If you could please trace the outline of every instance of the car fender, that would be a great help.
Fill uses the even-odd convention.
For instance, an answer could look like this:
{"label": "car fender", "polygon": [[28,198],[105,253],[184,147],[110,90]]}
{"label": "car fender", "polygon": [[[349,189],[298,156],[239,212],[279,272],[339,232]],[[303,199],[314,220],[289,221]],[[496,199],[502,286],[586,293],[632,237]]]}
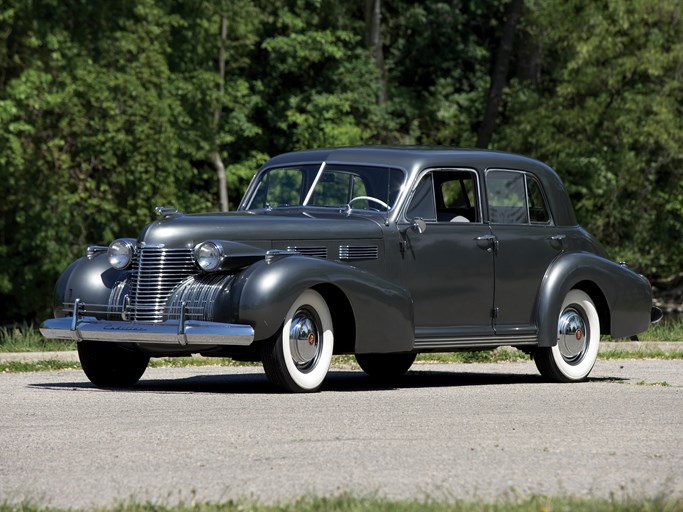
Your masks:
{"label": "car fender", "polygon": [[73,303],[75,299],[80,299],[84,304],[108,305],[112,289],[116,283],[125,279],[129,272],[113,269],[109,263],[106,253],[98,253],[91,257],[82,257],[73,262],[61,275],[56,284],[54,296],[54,317],[65,317],[65,304]]}
{"label": "car fender", "polygon": [[555,259],[544,276],[539,292],[536,308],[536,315],[539,332],[539,346],[554,346],[557,342],[557,324],[563,300],[569,291],[575,288],[582,289],[590,295],[595,304],[601,319],[601,332],[616,338],[630,336],[646,330],[649,325],[652,300],[650,283],[643,277],[623,266],[594,254],[585,252],[565,253]]}
{"label": "car fender", "polygon": [[333,286],[344,294],[350,305],[355,321],[355,343],[353,350],[358,353],[370,352],[379,353],[411,351],[413,347],[414,333],[412,298],[407,290],[391,282],[352,266],[317,258],[293,255],[279,258],[269,262],[263,260],[252,265],[237,277],[230,290],[230,310],[238,312],[239,323],[248,323],[253,326],[256,340],[264,340],[272,337],[283,324],[284,318],[295,299],[306,289],[313,288],[324,290],[326,286]]}

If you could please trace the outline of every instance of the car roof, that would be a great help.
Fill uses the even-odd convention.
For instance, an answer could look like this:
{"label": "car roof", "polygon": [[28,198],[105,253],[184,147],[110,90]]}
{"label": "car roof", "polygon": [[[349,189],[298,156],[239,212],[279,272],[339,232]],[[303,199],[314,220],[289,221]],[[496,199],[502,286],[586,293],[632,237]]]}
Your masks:
{"label": "car roof", "polygon": [[561,225],[576,225],[576,217],[563,185],[557,173],[543,162],[521,155],[500,151],[434,146],[358,146],[350,147],[312,149],[281,154],[267,161],[262,168],[326,162],[330,164],[337,163],[351,163],[359,165],[377,165],[400,168],[406,171],[411,178],[424,169],[446,167],[460,167],[476,169],[481,175],[488,169],[501,169],[520,170],[532,173],[541,181],[550,205],[555,223]]}
{"label": "car roof", "polygon": [[359,146],[353,147],[327,148],[306,150],[287,153],[274,157],[266,163],[267,167],[307,162],[347,162],[375,164],[379,163],[390,166],[394,166],[409,170],[417,165],[419,168],[436,167],[443,165],[452,166],[456,160],[458,165],[476,167],[483,165],[488,168],[494,165],[505,163],[509,167],[514,161],[524,167],[539,166],[550,172],[554,172],[543,163],[527,157],[511,153],[490,150],[457,148],[434,146]]}

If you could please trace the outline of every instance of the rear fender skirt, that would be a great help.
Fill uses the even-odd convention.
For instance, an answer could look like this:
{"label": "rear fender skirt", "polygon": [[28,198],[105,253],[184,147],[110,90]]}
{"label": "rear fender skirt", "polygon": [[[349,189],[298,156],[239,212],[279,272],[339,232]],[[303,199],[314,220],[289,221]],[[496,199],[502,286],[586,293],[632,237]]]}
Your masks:
{"label": "rear fender skirt", "polygon": [[[564,297],[572,288],[584,288],[587,293],[599,291],[604,299],[604,306],[608,311],[599,311],[601,318],[609,318],[609,325],[601,325],[601,330],[615,338],[630,336],[646,330],[649,326],[652,303],[651,288],[647,280],[642,276],[622,266],[591,253],[580,252],[561,255],[555,260],[546,273],[541,284],[536,305],[536,317],[539,330],[539,346],[554,346],[557,342],[557,323]],[[591,297],[599,309],[601,300],[597,297]]]}
{"label": "rear fender skirt", "polygon": [[230,293],[231,309],[239,312],[239,322],[251,324],[255,329],[255,340],[264,340],[273,336],[281,326],[288,310],[296,298],[306,289],[329,285],[337,287],[348,298],[354,317],[356,334],[354,351],[362,353],[379,353],[409,351],[413,348],[414,328],[411,297],[407,290],[377,276],[350,266],[330,261],[302,256],[289,256],[269,262],[265,261],[257,262],[237,276]]}

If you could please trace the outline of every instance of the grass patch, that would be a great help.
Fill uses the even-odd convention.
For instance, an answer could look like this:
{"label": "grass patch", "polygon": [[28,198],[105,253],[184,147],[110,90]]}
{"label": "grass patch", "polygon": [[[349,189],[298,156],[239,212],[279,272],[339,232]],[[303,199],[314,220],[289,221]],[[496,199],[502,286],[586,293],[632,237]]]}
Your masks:
{"label": "grass patch", "polygon": [[529,356],[521,351],[504,347],[493,350],[466,352],[444,353],[431,353],[419,354],[415,361],[425,363],[490,363],[507,362],[524,361],[529,360]]}
{"label": "grass patch", "polygon": [[679,498],[669,497],[610,499],[567,497],[552,497],[534,496],[519,500],[500,500],[490,503],[470,501],[440,501],[429,499],[422,501],[399,501],[343,495],[338,497],[307,497],[292,501],[273,505],[268,505],[232,500],[220,503],[204,503],[182,504],[175,506],[160,505],[151,503],[135,503],[121,504],[110,508],[72,509],[63,509],[52,507],[42,507],[27,503],[15,505],[7,504],[0,504],[0,512],[177,512],[363,512],[367,511],[390,512],[452,512],[562,512],[570,510],[574,512],[681,512],[683,506]]}
{"label": "grass patch", "polygon": [[643,380],[636,382],[636,385],[643,386],[668,387],[670,387],[670,385],[667,381],[648,382],[644,380]]}
{"label": "grass patch", "polygon": [[598,359],[608,360],[621,359],[648,359],[671,360],[679,360],[683,359],[683,351],[677,351],[665,352],[661,350],[653,349],[645,349],[633,351],[615,349],[598,353]]}
{"label": "grass patch", "polygon": [[260,366],[261,363],[255,362],[248,362],[236,361],[230,358],[222,358],[184,357],[168,357],[164,358],[154,358],[150,360],[149,368],[161,368],[168,367],[172,368],[183,367],[220,366],[236,367],[247,366]]}
{"label": "grass patch", "polygon": [[24,327],[4,328],[0,328],[0,352],[45,352],[71,350],[76,350],[76,343],[67,341],[55,340],[49,340],[43,337],[38,330],[30,326],[22,326]]}
{"label": "grass patch", "polygon": [[670,320],[664,319],[656,324],[650,326],[650,328],[646,332],[639,335],[639,341],[679,342],[683,340],[683,320]]}
{"label": "grass patch", "polygon": [[62,361],[53,359],[51,360],[44,360],[31,362],[17,361],[0,361],[0,373],[23,373],[30,372],[53,371],[71,369],[81,369],[80,363],[73,361]]}

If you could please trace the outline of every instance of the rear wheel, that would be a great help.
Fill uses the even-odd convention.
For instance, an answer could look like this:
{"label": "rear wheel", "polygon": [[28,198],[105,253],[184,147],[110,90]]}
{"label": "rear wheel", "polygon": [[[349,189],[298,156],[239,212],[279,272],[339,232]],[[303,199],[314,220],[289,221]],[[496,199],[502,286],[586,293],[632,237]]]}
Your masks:
{"label": "rear wheel", "polygon": [[362,370],[373,378],[384,380],[395,379],[405,374],[412,365],[417,355],[413,353],[390,353],[388,354],[356,354],[355,357]]}
{"label": "rear wheel", "polygon": [[600,323],[597,311],[590,297],[584,292],[580,290],[571,290],[564,300],[558,322],[557,344],[552,347],[540,347],[533,352],[534,360],[539,371],[545,378],[557,382],[572,382],[584,380],[592,369],[597,358],[600,339]]}
{"label": "rear wheel", "polygon": [[285,316],[283,326],[275,336],[262,344],[262,361],[267,376],[272,383],[290,392],[313,392],[319,389],[329,370],[334,346],[334,340],[332,320],[328,306],[320,294],[314,290],[310,289],[302,293],[294,302]]}
{"label": "rear wheel", "polygon": [[79,357],[83,370],[90,381],[97,386],[107,388],[128,387],[133,385],[138,381],[145,371],[149,362],[149,356],[143,353],[125,348],[115,344],[92,341],[82,341],[77,344]]}

